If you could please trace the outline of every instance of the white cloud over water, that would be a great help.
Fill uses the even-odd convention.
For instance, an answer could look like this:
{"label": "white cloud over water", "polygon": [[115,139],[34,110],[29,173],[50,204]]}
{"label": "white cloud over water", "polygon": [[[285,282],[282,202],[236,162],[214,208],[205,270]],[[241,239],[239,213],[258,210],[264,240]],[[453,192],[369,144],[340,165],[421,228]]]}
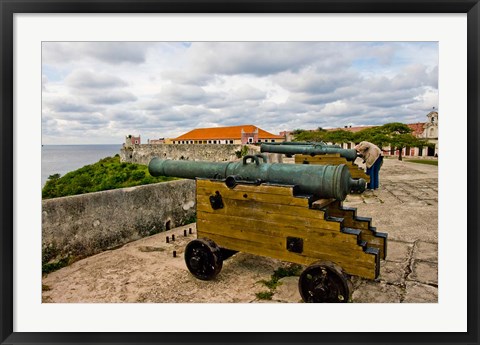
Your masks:
{"label": "white cloud over water", "polygon": [[141,134],[143,142],[160,137],[174,137],[197,127],[254,124],[273,133],[300,128],[307,129],[379,124],[395,121],[411,123],[426,121],[425,115],[433,108],[438,106],[438,44],[432,42],[159,42],[45,42],[42,46],[42,136],[43,144],[97,144],[102,143],[121,144],[127,134]]}

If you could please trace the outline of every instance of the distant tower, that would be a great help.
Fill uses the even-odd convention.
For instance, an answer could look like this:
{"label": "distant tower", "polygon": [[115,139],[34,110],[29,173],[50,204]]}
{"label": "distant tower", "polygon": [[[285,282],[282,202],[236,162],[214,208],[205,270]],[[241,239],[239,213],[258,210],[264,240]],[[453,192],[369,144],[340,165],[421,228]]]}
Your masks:
{"label": "distant tower", "polygon": [[139,145],[141,144],[141,140],[140,135],[136,136],[128,135],[125,139],[125,146],[130,147],[128,146]]}

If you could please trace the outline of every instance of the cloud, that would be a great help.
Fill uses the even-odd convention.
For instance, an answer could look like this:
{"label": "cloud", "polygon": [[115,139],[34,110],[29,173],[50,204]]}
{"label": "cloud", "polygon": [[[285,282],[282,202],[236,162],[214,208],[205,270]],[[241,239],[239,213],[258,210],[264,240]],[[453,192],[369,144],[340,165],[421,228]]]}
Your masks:
{"label": "cloud", "polygon": [[207,95],[203,88],[198,86],[192,85],[172,84],[163,88],[159,96],[160,99],[173,105],[196,104],[200,104],[204,103],[207,99]]}
{"label": "cloud", "polygon": [[101,74],[88,70],[74,70],[65,80],[65,84],[73,88],[80,89],[103,89],[121,87],[128,85],[125,81],[115,76],[105,74]]}
{"label": "cloud", "polygon": [[63,64],[67,64],[74,61],[86,60],[94,60],[109,64],[119,64],[123,63],[138,64],[145,62],[149,45],[139,42],[42,42],[42,63],[50,65]]}
{"label": "cloud", "polygon": [[357,73],[347,70],[342,73],[337,73],[331,70],[327,71],[320,71],[316,68],[309,67],[295,73],[288,71],[278,75],[273,79],[277,82],[285,89],[292,92],[298,92],[312,94],[325,94],[333,92],[338,88],[350,85],[359,81],[360,77]]}
{"label": "cloud", "polygon": [[127,134],[139,134],[152,138],[176,136],[197,127],[236,125],[250,123],[275,133],[296,128],[341,127],[348,124],[355,125],[383,124],[387,121],[425,121],[425,116],[433,106],[438,107],[438,44],[425,42],[144,42],[47,42],[42,45],[42,108],[45,140],[58,142],[57,138],[77,137],[83,125],[91,142],[121,142]]}
{"label": "cloud", "polygon": [[57,98],[52,100],[48,100],[48,99],[44,101],[44,108],[47,108],[54,112],[61,113],[69,113],[88,112],[92,112],[97,111],[100,109],[92,105],[84,102],[80,103],[76,99],[70,100],[61,98]]}
{"label": "cloud", "polygon": [[119,91],[113,90],[103,93],[99,93],[88,95],[88,99],[91,103],[103,105],[110,105],[129,102],[133,102],[137,100],[137,97],[133,94],[129,92],[125,91]]}

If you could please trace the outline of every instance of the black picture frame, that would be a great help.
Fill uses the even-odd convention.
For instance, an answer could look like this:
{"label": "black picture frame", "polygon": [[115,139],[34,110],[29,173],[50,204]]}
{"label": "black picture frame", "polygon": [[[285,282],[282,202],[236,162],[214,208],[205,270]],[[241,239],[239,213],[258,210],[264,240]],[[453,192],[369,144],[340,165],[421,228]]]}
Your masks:
{"label": "black picture frame", "polygon": [[[478,234],[479,156],[479,78],[479,27],[480,7],[479,0],[317,0],[249,0],[245,1],[231,0],[171,0],[77,1],[55,0],[0,0],[1,22],[1,131],[2,155],[0,160],[1,194],[0,216],[1,222],[0,239],[1,243],[0,262],[1,289],[0,308],[0,340],[2,344],[191,344],[264,344],[268,343],[297,344],[305,343],[338,344],[412,344],[421,343],[444,344],[478,344],[479,306],[478,300],[479,274],[478,250],[480,246]],[[468,217],[468,260],[467,264],[468,284],[467,332],[463,333],[308,333],[255,333],[249,332],[227,333],[82,333],[23,333],[13,332],[13,201],[15,197],[13,189],[14,170],[13,119],[13,17],[15,13],[463,13],[467,13],[468,73],[467,83],[468,91],[468,131],[468,185],[467,200],[457,200],[466,206]]]}

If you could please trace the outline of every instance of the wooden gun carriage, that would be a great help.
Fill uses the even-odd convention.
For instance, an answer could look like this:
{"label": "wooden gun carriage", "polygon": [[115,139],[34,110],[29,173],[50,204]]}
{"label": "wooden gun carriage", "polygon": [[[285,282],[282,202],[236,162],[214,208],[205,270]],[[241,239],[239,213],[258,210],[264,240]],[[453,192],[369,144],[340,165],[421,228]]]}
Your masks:
{"label": "wooden gun carriage", "polygon": [[[385,259],[387,234],[379,232],[371,225],[371,219],[357,216],[354,208],[343,207],[342,202],[352,189],[361,188],[358,181],[352,179],[346,166],[317,166],[285,164],[270,164],[262,162],[263,156],[245,156],[243,161],[223,163],[173,161],[154,158],[149,165],[150,174],[157,175],[184,177],[196,175],[197,238],[188,243],[185,250],[185,262],[190,272],[196,277],[203,280],[212,280],[220,273],[223,261],[238,251],[277,259],[308,266],[299,277],[299,290],[304,302],[348,302],[351,292],[348,274],[370,279],[378,278],[381,259]],[[312,184],[298,182],[308,176],[312,178]]]}

